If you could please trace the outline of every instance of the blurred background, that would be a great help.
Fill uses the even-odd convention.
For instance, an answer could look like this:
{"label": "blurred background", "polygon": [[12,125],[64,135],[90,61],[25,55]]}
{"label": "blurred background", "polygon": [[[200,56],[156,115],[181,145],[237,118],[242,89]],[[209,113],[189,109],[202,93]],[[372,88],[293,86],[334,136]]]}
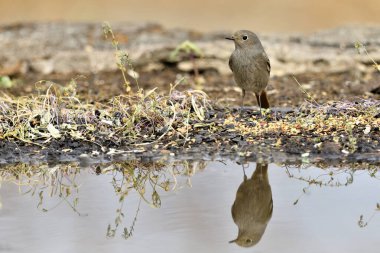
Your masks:
{"label": "blurred background", "polygon": [[136,22],[151,21],[159,23],[170,28],[174,27],[191,28],[202,31],[223,30],[251,29],[258,32],[301,32],[308,33],[345,24],[367,23],[372,24],[380,23],[380,0],[349,0],[341,1],[321,0],[315,1],[293,0],[242,0],[238,1],[224,0],[194,0],[190,1],[164,0],[145,1],[139,0],[53,0],[0,0],[0,24],[21,21],[38,21],[57,20],[80,21],[132,21]]}

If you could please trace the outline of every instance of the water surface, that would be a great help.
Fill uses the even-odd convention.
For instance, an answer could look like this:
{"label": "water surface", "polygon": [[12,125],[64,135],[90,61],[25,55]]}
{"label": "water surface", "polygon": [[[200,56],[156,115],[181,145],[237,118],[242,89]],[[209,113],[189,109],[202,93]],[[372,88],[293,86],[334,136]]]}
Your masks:
{"label": "water surface", "polygon": [[[380,183],[375,172],[330,169],[323,170],[315,167],[299,168],[286,168],[269,163],[266,177],[265,165],[247,164],[245,170],[246,182],[242,166],[231,161],[221,162],[201,162],[195,163],[183,161],[172,163],[151,163],[128,162],[117,164],[98,165],[78,170],[75,165],[63,165],[50,168],[46,165],[35,169],[32,177],[18,175],[20,182],[12,174],[12,168],[0,169],[2,177],[0,192],[0,252],[242,252],[373,252],[377,252],[380,238],[380,218],[377,214],[376,203],[380,202]],[[234,217],[241,228],[256,238],[248,242],[249,250],[229,241],[237,238],[238,230],[231,213],[231,207],[235,201]],[[16,165],[13,171],[21,171]],[[269,207],[273,201],[273,210]],[[30,167],[24,166],[25,172]],[[358,223],[362,214],[362,222]],[[25,184],[20,186],[15,182]]]}

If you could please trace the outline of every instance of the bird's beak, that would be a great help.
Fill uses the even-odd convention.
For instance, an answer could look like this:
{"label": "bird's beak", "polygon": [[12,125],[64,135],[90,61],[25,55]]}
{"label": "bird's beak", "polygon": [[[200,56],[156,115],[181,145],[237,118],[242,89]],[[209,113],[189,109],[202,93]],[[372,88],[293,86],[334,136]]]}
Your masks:
{"label": "bird's beak", "polygon": [[235,40],[234,36],[229,36],[231,37],[227,37],[224,39],[231,40]]}
{"label": "bird's beak", "polygon": [[235,243],[237,241],[237,237],[236,239],[229,241],[229,243]]}

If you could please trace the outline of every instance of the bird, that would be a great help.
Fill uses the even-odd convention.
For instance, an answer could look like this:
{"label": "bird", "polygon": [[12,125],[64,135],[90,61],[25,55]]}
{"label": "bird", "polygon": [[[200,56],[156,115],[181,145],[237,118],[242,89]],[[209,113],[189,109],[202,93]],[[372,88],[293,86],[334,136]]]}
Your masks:
{"label": "bird", "polygon": [[255,94],[261,113],[261,107],[266,109],[270,107],[266,91],[270,75],[271,68],[270,61],[262,45],[260,40],[256,34],[248,30],[239,30],[230,37],[226,37],[226,39],[234,41],[235,49],[232,53],[229,59],[229,66],[233,73],[234,79],[236,83],[242,90],[242,96],[241,105],[244,106],[244,98],[247,92],[252,92]]}
{"label": "bird", "polygon": [[268,164],[264,163],[257,163],[255,171],[250,179],[248,179],[244,172],[244,180],[240,185],[237,191],[235,200],[232,206],[231,211],[234,222],[238,227],[238,235],[236,239],[229,242],[234,243],[242,247],[251,247],[257,244],[261,239],[272,216],[273,210],[273,203],[271,187],[269,183],[268,174]]}

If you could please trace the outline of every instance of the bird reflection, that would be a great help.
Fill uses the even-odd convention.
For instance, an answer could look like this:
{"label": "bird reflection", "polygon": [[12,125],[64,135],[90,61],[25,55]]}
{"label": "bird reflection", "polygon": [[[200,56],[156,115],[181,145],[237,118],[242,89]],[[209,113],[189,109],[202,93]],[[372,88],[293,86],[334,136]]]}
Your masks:
{"label": "bird reflection", "polygon": [[233,219],[239,230],[237,238],[233,240],[229,243],[235,243],[243,247],[251,247],[257,244],[261,239],[264,233],[268,223],[272,216],[273,206],[272,193],[268,178],[268,164],[257,163],[256,168],[251,178],[248,179],[244,171],[244,180],[240,185],[237,191],[235,200],[231,210]]}

